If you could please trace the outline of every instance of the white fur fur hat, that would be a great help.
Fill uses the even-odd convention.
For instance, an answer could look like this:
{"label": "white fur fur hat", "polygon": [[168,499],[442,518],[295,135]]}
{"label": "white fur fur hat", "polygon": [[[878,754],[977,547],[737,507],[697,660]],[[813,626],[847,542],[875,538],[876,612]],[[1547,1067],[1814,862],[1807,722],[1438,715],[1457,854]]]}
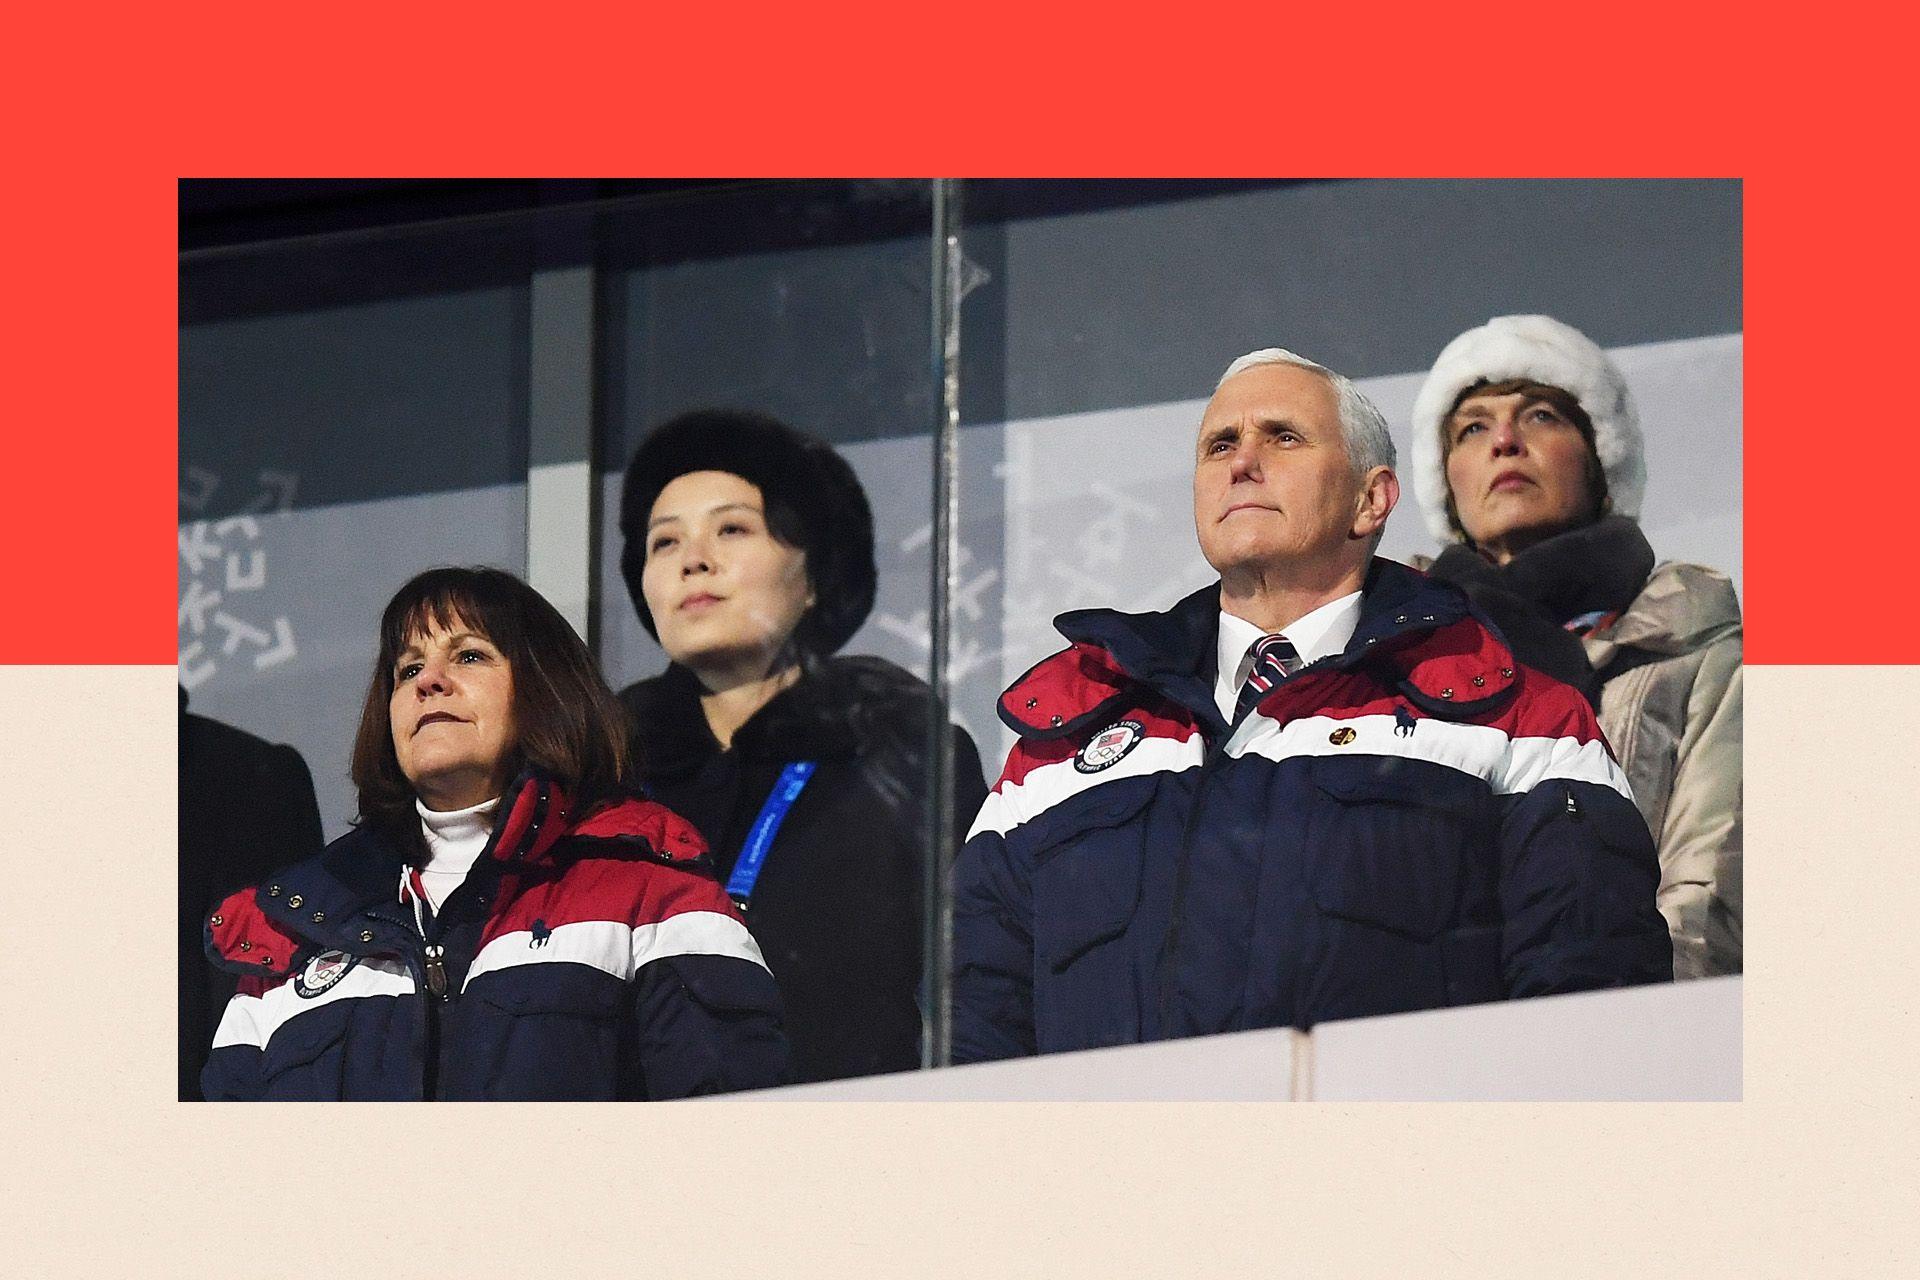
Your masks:
{"label": "white fur fur hat", "polygon": [[1507,315],[1460,334],[1443,349],[1418,394],[1412,410],[1412,467],[1415,492],[1430,532],[1443,544],[1461,540],[1446,514],[1447,489],[1440,426],[1462,392],[1476,383],[1522,378],[1564,390],[1575,397],[1592,422],[1595,448],[1606,479],[1612,512],[1637,520],[1644,493],[1646,476],[1643,439],[1635,406],[1624,378],[1605,352],[1577,329],[1545,315]]}

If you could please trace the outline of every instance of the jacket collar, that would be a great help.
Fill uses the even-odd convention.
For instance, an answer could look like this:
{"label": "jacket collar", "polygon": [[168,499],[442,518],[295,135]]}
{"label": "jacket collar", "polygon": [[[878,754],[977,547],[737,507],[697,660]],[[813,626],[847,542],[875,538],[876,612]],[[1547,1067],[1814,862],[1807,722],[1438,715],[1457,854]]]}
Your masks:
{"label": "jacket collar", "polygon": [[[1184,598],[1166,611],[1132,614],[1103,609],[1077,610],[1057,616],[1054,627],[1074,645],[1097,649],[1107,660],[1087,672],[1097,684],[1119,686],[1118,681],[1102,679],[1097,667],[1108,666],[1112,676],[1148,684],[1178,704],[1195,711],[1212,707],[1211,685],[1208,674],[1218,625],[1219,585],[1216,581]],[[1015,723],[1016,732],[1041,728],[1035,716],[1026,716],[1027,730]],[[1053,728],[1051,712],[1044,727]]]}
{"label": "jacket collar", "polygon": [[[847,759],[874,748],[876,740],[911,722],[913,736],[921,732],[914,717],[924,714],[931,694],[923,682],[896,666],[872,657],[836,657],[808,661],[800,678],[774,696],[736,731],[729,753],[737,758],[762,762]],[[676,663],[659,676],[631,685],[618,696],[632,715],[641,769],[648,779],[692,774],[722,752],[699,705],[700,687],[696,675]]]}
{"label": "jacket collar", "polygon": [[1604,666],[1618,648],[1632,648],[1664,656],[1689,652],[1741,631],[1740,606],[1730,578],[1716,571],[1694,564],[1668,563],[1656,568],[1640,592],[1613,624],[1585,638],[1587,655],[1596,667]]}
{"label": "jacket collar", "polygon": [[[318,856],[283,870],[258,887],[233,893],[209,914],[206,931],[209,955],[240,972],[285,974],[298,954],[314,946],[359,952],[410,946],[410,921],[395,905],[396,885],[407,856],[391,834],[369,824],[360,826],[332,843]],[[523,773],[508,789],[488,844],[474,868],[542,867],[554,861],[555,850],[573,818],[570,799],[556,783],[531,771]]]}
{"label": "jacket collar", "polygon": [[1552,536],[1515,555],[1505,566],[1495,564],[1464,543],[1450,544],[1435,560],[1435,572],[1454,582],[1491,585],[1519,596],[1559,624],[1594,611],[1616,612],[1625,608],[1644,587],[1656,558],[1642,530],[1633,520],[1611,514],[1586,525]]}
{"label": "jacket collar", "polygon": [[[1228,728],[1213,700],[1209,669],[1219,610],[1217,582],[1186,597],[1166,611],[1132,614],[1108,610],[1078,610],[1058,616],[1054,625],[1074,647],[1037,665],[1012,685],[1000,701],[1000,718],[1023,737],[1042,739],[1076,735],[1134,695],[1133,686],[1144,683],[1187,710],[1216,737]],[[1446,719],[1464,719],[1492,711],[1514,694],[1519,677],[1510,648],[1489,621],[1475,615],[1463,591],[1396,562],[1375,557],[1363,585],[1361,616],[1346,649],[1309,665],[1285,683],[1300,688],[1303,676],[1369,664],[1421,711]]]}

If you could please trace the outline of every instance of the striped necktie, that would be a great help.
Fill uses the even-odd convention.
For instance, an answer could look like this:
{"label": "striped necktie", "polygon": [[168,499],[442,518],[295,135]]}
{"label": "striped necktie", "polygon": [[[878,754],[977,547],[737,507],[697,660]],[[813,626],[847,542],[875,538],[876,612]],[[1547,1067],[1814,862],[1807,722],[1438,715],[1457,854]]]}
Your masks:
{"label": "striped necktie", "polygon": [[1236,703],[1235,723],[1239,722],[1264,695],[1301,665],[1300,656],[1283,634],[1265,635],[1252,646],[1253,662]]}

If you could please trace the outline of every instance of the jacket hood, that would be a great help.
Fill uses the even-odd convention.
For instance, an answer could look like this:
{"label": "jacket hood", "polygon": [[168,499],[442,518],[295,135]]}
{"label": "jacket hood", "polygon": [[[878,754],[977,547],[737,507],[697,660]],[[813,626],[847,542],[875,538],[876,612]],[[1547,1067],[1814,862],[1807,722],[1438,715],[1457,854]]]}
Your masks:
{"label": "jacket hood", "polygon": [[[228,895],[207,917],[204,933],[207,955],[222,968],[256,975],[283,976],[315,946],[359,952],[410,948],[412,921],[395,906],[397,875],[407,860],[385,833],[363,825],[334,841],[318,856],[284,869],[263,884]],[[509,789],[490,839],[474,868],[538,870],[583,856],[638,858],[705,870],[706,844],[691,825],[657,804],[628,800],[601,807],[583,819],[572,813],[569,795],[549,779],[527,772]]]}
{"label": "jacket hood", "polygon": [[[1024,738],[1064,738],[1091,730],[1142,682],[1153,687],[1218,732],[1227,728],[1214,703],[1210,663],[1218,625],[1218,583],[1200,589],[1164,612],[1130,614],[1107,610],[1082,610],[1060,615],[1054,625],[1073,646],[1042,661],[1013,683],[999,701],[1000,719]],[[1519,675],[1511,649],[1491,623],[1475,614],[1462,590],[1395,562],[1375,557],[1363,588],[1362,615],[1344,652],[1309,665],[1275,689],[1291,689],[1307,673],[1372,663],[1416,708],[1442,719],[1465,720],[1496,710],[1517,692]]]}
{"label": "jacket hood", "polygon": [[1730,578],[1715,570],[1694,564],[1670,563],[1656,567],[1643,589],[1610,628],[1587,639],[1590,658],[1598,649],[1605,655],[1622,646],[1665,655],[1686,653],[1740,632],[1742,623],[1739,601]]}

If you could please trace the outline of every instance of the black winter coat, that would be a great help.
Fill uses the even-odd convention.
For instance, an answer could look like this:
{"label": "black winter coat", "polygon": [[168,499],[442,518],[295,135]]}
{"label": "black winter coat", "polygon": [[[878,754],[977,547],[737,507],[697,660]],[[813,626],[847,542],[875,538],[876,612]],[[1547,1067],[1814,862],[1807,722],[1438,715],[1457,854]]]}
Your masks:
{"label": "black winter coat", "polygon": [[314,856],[323,847],[322,827],[308,766],[295,748],[268,742],[221,722],[187,712],[187,693],[180,689],[178,804],[179,863],[178,868],[178,1017],[179,1099],[201,1101],[200,1077],[219,1016],[236,989],[233,975],[207,965],[202,948],[202,925],[212,904],[233,891],[263,878],[278,865]]}
{"label": "black winter coat", "polygon": [[[619,694],[634,717],[634,746],[642,780],[653,797],[692,821],[707,839],[722,884],[730,877],[750,829],[786,763],[811,759],[818,765],[779,830],[746,911],[747,922],[780,986],[797,1079],[811,1081],[911,1069],[920,1063],[923,864],[928,843],[925,778],[930,689],[913,675],[877,657],[840,657],[819,662],[739,729],[729,750],[721,751],[700,708],[698,678],[678,665]],[[956,848],[986,792],[977,750],[966,732],[955,727]]]}

